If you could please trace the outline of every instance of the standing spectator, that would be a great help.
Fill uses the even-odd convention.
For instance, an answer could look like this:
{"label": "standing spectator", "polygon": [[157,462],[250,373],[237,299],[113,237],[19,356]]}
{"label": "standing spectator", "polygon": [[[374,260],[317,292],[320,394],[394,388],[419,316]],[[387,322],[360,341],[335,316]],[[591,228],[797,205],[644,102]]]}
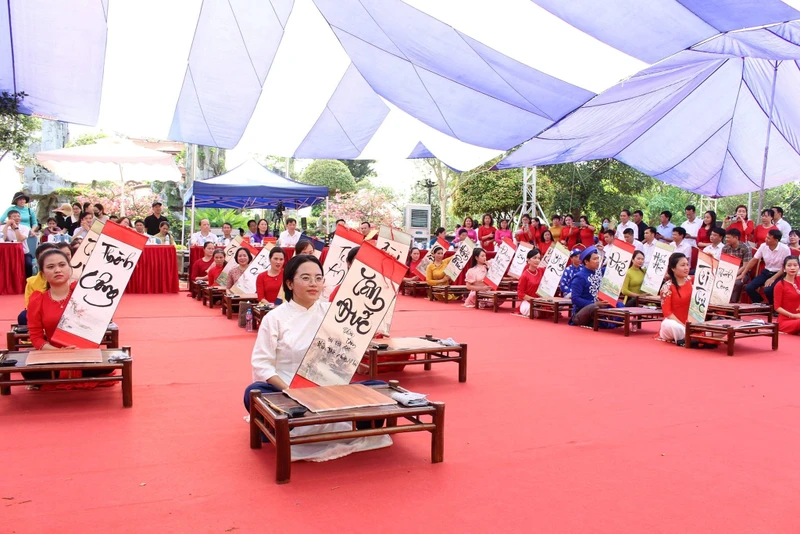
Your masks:
{"label": "standing spectator", "polygon": [[143,219],[147,234],[152,236],[159,232],[159,226],[162,221],[167,221],[168,219],[162,215],[162,211],[163,207],[161,202],[157,201],[152,203],[152,214]]}
{"label": "standing spectator", "polygon": [[520,221],[521,226],[515,235],[515,238],[518,243],[527,243],[535,245],[538,239],[536,228],[532,226],[532,220],[529,214],[522,214]]}
{"label": "standing spectator", "polygon": [[[300,238],[301,233],[296,231],[297,222],[296,219],[290,217],[286,219],[286,229],[280,234],[278,242],[281,247],[292,247],[296,245]],[[365,235],[363,228],[365,223],[362,223],[362,233],[366,236],[369,231],[369,226],[367,222],[367,233]],[[259,231],[260,233],[260,226]]]}
{"label": "standing spectator", "polygon": [[670,211],[666,210],[661,212],[660,217],[660,224],[656,228],[656,236],[659,241],[666,243],[670,243],[673,241],[672,234],[672,230],[676,227],[671,222],[672,214]]}
{"label": "standing spectator", "polygon": [[717,260],[719,260],[724,246],[723,244],[726,236],[726,232],[723,228],[715,227],[711,229],[708,235],[709,243],[703,250],[705,253],[710,254]]}
{"label": "standing spectator", "polygon": [[467,237],[473,241],[477,243],[478,239],[478,235],[474,227],[474,222],[472,218],[468,216],[464,220],[462,227],[467,230]]}
{"label": "standing spectator", "polygon": [[18,192],[13,195],[10,207],[6,209],[0,218],[0,222],[7,220],[10,212],[13,210],[18,212],[20,216],[20,224],[28,228],[35,233],[38,229],[38,221],[34,212],[27,204],[30,202],[30,197],[22,192]]}
{"label": "standing spectator", "polygon": [[[780,231],[776,229],[770,229],[763,244],[759,247],[754,256],[747,264],[744,272],[749,272],[756,264],[758,260],[764,259],[764,270],[744,288],[753,303],[762,303],[763,299],[757,290],[762,287],[769,303],[773,304],[773,296],[774,284],[783,274],[783,263],[785,258],[790,255],[788,246],[780,242],[782,236]],[[741,273],[737,279],[744,279]]]}
{"label": "standing spectator", "polygon": [[681,226],[686,232],[685,240],[687,241],[689,246],[693,247],[697,246],[697,239],[698,233],[702,225],[702,221],[696,218],[696,209],[694,205],[687,205],[685,209],[685,214],[687,219]]}
{"label": "standing spectator", "polygon": [[550,232],[554,241],[558,242],[562,241],[562,234],[563,230],[562,221],[562,217],[556,214],[551,217],[551,223]]}
{"label": "standing spectator", "polygon": [[726,229],[737,229],[740,234],[740,241],[744,243],[753,243],[754,227],[753,221],[748,220],[748,208],[743,205],[737,205],[734,216],[725,216]]}
{"label": "standing spectator", "polygon": [[359,229],[360,233],[365,237],[369,234],[371,225],[368,221],[364,221],[360,223]]}
{"label": "standing spectator", "polygon": [[713,211],[706,211],[703,218],[703,223],[697,233],[697,247],[701,250],[711,244],[709,235],[712,229],[716,227],[716,213]]}
{"label": "standing spectator", "polygon": [[[204,246],[206,242],[210,242],[217,243],[217,236],[212,233],[210,229],[210,223],[208,219],[202,219],[200,222],[200,231],[197,232],[191,235],[190,241],[190,245],[195,246]],[[161,224],[167,221],[162,221],[159,225],[159,230],[154,235],[158,234],[161,230]],[[147,227],[147,219],[145,223]]]}
{"label": "standing spectator", "polygon": [[770,209],[772,209],[774,215],[773,224],[781,231],[783,236],[781,242],[788,245],[789,232],[790,233],[792,229],[791,226],[783,217],[784,212],[782,207],[774,206]]}
{"label": "standing spectator", "polygon": [[796,230],[791,230],[789,234],[789,244],[790,252],[795,256],[800,256],[800,233]]}
{"label": "standing spectator", "polygon": [[736,257],[740,259],[740,265],[737,274],[737,278],[731,296],[730,302],[735,303],[739,302],[743,286],[750,281],[750,274],[745,269],[752,256],[752,250],[749,245],[740,241],[741,234],[738,228],[729,228],[726,232],[726,243],[722,250],[722,253]]}
{"label": "standing spectator", "polygon": [[674,228],[672,232],[674,249],[672,253],[681,253],[691,261],[693,248],[686,237],[687,233],[685,229],[679,226]]}
{"label": "standing spectator", "polygon": [[765,243],[768,233],[772,230],[779,230],[773,223],[774,213],[771,209],[764,209],[761,213],[761,223],[754,229],[754,236],[755,246],[758,248]]}
{"label": "standing spectator", "polygon": [[435,232],[433,236],[429,242],[428,248],[432,248],[439,238],[440,238],[446,241],[446,236],[447,232],[444,227],[438,227]]}
{"label": "standing spectator", "polygon": [[21,222],[21,216],[20,212],[14,209],[6,210],[6,218],[4,223],[0,230],[4,242],[14,242],[21,243],[25,257],[25,264],[26,278],[32,275],[33,256],[28,246],[27,239],[31,234],[31,228]]}
{"label": "standing spectator", "polygon": [[631,214],[629,210],[625,209],[620,212],[620,224],[616,226],[616,231],[615,235],[618,239],[623,240],[624,238],[624,231],[627,229],[638,232],[638,228],[635,223],[630,220]]}
{"label": "standing spectator", "polygon": [[580,235],[580,228],[575,225],[573,216],[568,214],[564,218],[565,225],[563,228],[561,236],[561,241],[567,248],[571,249],[575,248],[578,243]]}
{"label": "standing spectator", "polygon": [[644,233],[644,241],[642,244],[642,251],[644,255],[643,265],[645,269],[649,266],[651,260],[656,246],[656,242],[655,238],[657,234],[656,228],[652,227],[647,227]]}
{"label": "standing spectator", "polygon": [[482,225],[478,228],[477,235],[479,241],[478,246],[489,252],[494,252],[494,243],[497,230],[493,225],[493,217],[489,214],[484,214],[482,221]]}
{"label": "standing spectator", "polygon": [[640,210],[635,210],[633,213],[633,221],[636,226],[638,230],[638,234],[636,237],[639,241],[644,242],[644,233],[648,226],[643,220],[643,212]]}
{"label": "standing spectator", "polygon": [[598,239],[601,243],[603,240],[603,236],[606,230],[616,230],[611,221],[608,217],[604,217],[602,221],[601,225],[598,230]]}
{"label": "standing spectator", "polygon": [[579,225],[580,229],[578,242],[585,247],[592,246],[595,242],[594,235],[595,227],[589,223],[589,218],[585,215],[579,216]]}
{"label": "standing spectator", "polygon": [[499,229],[495,233],[495,242],[499,247],[505,238],[512,239],[512,233],[509,227],[509,219],[501,219],[498,224],[499,224]]}

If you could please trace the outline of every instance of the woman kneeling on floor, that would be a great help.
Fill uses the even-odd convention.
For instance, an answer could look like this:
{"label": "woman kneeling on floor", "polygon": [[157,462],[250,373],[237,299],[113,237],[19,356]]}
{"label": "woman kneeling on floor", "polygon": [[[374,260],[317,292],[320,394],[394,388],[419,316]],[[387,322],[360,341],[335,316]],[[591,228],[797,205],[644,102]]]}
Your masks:
{"label": "woman kneeling on floor", "polygon": [[[331,304],[320,300],[324,284],[323,270],[319,260],[312,255],[300,255],[292,258],[285,266],[283,276],[284,303],[266,315],[261,324],[251,358],[252,371],[254,383],[247,387],[244,396],[245,406],[249,412],[250,390],[259,390],[265,393],[279,392],[288,388]],[[364,438],[346,439],[324,443],[292,445],[292,461],[302,460],[323,461],[338,458],[357,452],[390,446],[392,442],[390,436],[373,436]],[[292,436],[351,430],[352,426],[348,422],[300,427],[292,430]]]}
{"label": "woman kneeling on floor", "polygon": [[485,282],[485,278],[488,272],[489,263],[485,250],[481,248],[474,248],[472,254],[470,267],[465,276],[465,283],[470,292],[463,306],[473,309],[476,305],[478,291],[488,291],[493,289]]}
{"label": "woman kneeling on floor", "polygon": [[689,276],[690,266],[689,261],[683,253],[673,253],[670,257],[668,265],[668,274],[669,278],[664,284],[661,290],[661,300],[664,319],[661,324],[659,338],[665,341],[673,342],[679,345],[685,345],[685,326],[687,322],[692,293],[693,277]]}

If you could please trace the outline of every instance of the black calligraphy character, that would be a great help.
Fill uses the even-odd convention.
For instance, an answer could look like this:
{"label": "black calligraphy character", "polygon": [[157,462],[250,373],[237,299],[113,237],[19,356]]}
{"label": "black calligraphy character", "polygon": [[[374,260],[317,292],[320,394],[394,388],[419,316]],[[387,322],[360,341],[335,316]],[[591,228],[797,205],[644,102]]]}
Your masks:
{"label": "black calligraphy character", "polygon": [[83,300],[88,304],[95,307],[111,307],[114,303],[114,299],[118,297],[120,293],[110,282],[113,280],[113,275],[107,272],[98,275],[98,270],[82,275],[79,282],[80,287],[93,290],[98,293],[104,295],[109,302],[99,303],[94,302],[88,298],[96,293],[90,293],[84,296]]}
{"label": "black calligraphy character", "polygon": [[363,295],[369,300],[372,305],[367,304],[366,307],[370,312],[375,313],[383,310],[385,306],[385,302],[381,295],[382,288],[375,283],[376,273],[368,276],[366,267],[362,267],[361,272],[361,280],[358,281],[353,288],[354,295]]}
{"label": "black calligraphy character", "polygon": [[341,323],[347,322],[350,326],[354,326],[358,333],[364,335],[370,332],[370,328],[369,318],[373,314],[366,310],[362,312],[362,316],[359,317],[357,311],[353,309],[353,301],[349,298],[336,301],[337,312],[334,318],[336,322]]}

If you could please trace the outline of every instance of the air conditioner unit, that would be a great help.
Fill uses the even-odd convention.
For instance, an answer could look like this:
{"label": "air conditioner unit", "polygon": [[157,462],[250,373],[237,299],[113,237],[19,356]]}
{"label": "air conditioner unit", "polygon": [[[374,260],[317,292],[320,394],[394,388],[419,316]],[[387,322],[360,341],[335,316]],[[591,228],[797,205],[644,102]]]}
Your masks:
{"label": "air conditioner unit", "polygon": [[427,204],[410,204],[405,207],[405,231],[413,237],[415,244],[422,244],[427,245],[430,239],[431,206]]}

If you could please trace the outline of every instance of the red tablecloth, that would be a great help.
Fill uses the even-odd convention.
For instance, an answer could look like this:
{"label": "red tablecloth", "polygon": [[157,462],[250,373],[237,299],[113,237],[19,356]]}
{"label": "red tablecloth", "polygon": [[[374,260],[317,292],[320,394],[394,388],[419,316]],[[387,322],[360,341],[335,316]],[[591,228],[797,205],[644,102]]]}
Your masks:
{"label": "red tablecloth", "polygon": [[[466,267],[462,271],[457,279],[453,283],[452,285],[465,285],[465,275],[469,268],[469,262]],[[486,251],[487,260],[493,259],[497,253],[494,251]],[[456,251],[446,251],[444,257],[446,258],[454,255]]]}
{"label": "red tablecloth", "polygon": [[200,246],[190,246],[189,263],[189,272],[191,272],[191,266],[194,265],[195,261],[202,258],[204,255],[204,248]]}
{"label": "red tablecloth", "polygon": [[25,261],[23,249],[21,243],[0,243],[0,295],[24,294],[26,280],[25,273]]}
{"label": "red tablecloth", "polygon": [[137,294],[177,293],[179,289],[178,281],[177,256],[175,247],[171,245],[146,245],[125,292]]}

